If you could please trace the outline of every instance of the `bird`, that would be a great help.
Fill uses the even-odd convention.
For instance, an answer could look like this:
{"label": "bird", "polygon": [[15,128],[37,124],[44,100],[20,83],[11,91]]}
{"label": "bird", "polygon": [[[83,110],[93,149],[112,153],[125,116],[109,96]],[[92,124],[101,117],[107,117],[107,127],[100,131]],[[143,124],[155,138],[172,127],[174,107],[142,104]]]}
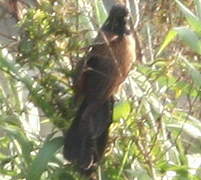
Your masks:
{"label": "bird", "polygon": [[114,102],[114,96],[118,91],[121,84],[123,83],[131,69],[132,65],[135,60],[135,39],[132,33],[130,19],[131,17],[128,9],[123,4],[114,4],[112,7],[106,20],[99,30],[96,38],[90,47],[90,51],[83,57],[77,68],[77,74],[74,80],[74,89],[76,98],[79,103],[77,112],[75,113],[75,117],[70,127],[64,135],[64,143],[63,154],[65,159],[66,159],[76,166],[81,174],[90,175],[95,170],[104,154],[107,145],[109,130],[109,128],[112,122]]}

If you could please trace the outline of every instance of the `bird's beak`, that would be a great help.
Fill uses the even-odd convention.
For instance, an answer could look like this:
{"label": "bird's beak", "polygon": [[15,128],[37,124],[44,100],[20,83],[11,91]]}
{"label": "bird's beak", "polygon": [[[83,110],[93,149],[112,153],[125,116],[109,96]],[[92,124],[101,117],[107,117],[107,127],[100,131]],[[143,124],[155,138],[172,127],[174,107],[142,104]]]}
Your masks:
{"label": "bird's beak", "polygon": [[130,18],[130,16],[125,16],[124,19],[125,22],[129,22]]}
{"label": "bird's beak", "polygon": [[[131,30],[130,25],[131,17],[129,15],[125,17],[124,18],[125,28],[126,32],[131,32],[129,31]],[[128,33],[126,33],[126,34],[127,34]]]}

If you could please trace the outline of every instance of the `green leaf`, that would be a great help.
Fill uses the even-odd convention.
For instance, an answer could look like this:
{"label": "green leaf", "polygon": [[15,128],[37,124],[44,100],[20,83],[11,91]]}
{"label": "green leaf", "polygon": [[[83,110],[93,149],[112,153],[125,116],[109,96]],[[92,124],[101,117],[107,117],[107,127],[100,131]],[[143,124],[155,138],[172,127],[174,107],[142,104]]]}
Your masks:
{"label": "green leaf", "polygon": [[130,113],[131,109],[131,106],[129,102],[127,101],[122,101],[124,102],[117,103],[115,106],[113,114],[113,119],[116,120],[120,120],[118,119],[122,118],[126,119]]}
{"label": "green leaf", "polygon": [[160,170],[160,171],[165,172],[170,171],[174,171],[178,174],[176,175],[180,175],[178,177],[182,176],[186,177],[188,173],[187,172],[188,167],[184,165],[176,165],[170,164],[166,161],[162,161],[157,165]]}
{"label": "green leaf", "polygon": [[99,25],[103,24],[107,16],[107,14],[104,6],[102,1],[96,0],[95,3],[95,10],[98,22],[98,26]]}
{"label": "green leaf", "polygon": [[195,32],[194,32],[190,29],[186,27],[176,27],[172,29],[165,38],[165,39],[157,54],[157,57],[169,44],[169,43],[175,39],[176,35],[178,35],[180,39],[181,40],[187,45],[194,51],[199,54],[201,54],[201,42],[199,38]]}
{"label": "green leaf", "polygon": [[164,41],[161,46],[157,54],[155,55],[158,56],[170,43],[170,42],[174,40],[177,34],[177,32],[173,30],[170,30],[166,36]]}
{"label": "green leaf", "polygon": [[19,174],[17,172],[12,170],[8,170],[2,169],[0,167],[0,174],[2,178],[2,175],[10,176],[13,177],[11,176],[16,176]]}
{"label": "green leaf", "polygon": [[46,142],[40,150],[36,157],[32,163],[28,170],[27,180],[39,180],[42,174],[46,169],[48,164],[54,156],[56,151],[63,145],[63,138],[61,137],[57,137],[52,140],[48,142]]}
{"label": "green leaf", "polygon": [[19,75],[19,71],[18,70],[15,66],[15,64],[10,62],[3,57],[1,51],[0,53],[0,68],[8,70],[11,74]]}
{"label": "green leaf", "polygon": [[122,160],[120,169],[118,174],[118,178],[116,179],[119,179],[122,174],[123,171],[127,161],[128,161],[128,157],[129,153],[132,143],[132,141],[129,141],[127,148],[124,155],[123,160]]}
{"label": "green leaf", "polygon": [[193,81],[195,86],[199,89],[201,88],[201,74],[199,70],[197,70],[195,66],[192,66],[194,65],[187,60],[188,59],[182,58],[182,60],[185,64],[186,68],[187,66],[188,72],[192,78]]}
{"label": "green leaf", "polygon": [[190,29],[186,27],[177,27],[172,29],[175,31],[176,31],[180,39],[193,50],[197,53],[200,54],[201,54],[201,42],[199,38],[195,32],[194,32]]}
{"label": "green leaf", "polygon": [[22,153],[23,156],[26,161],[27,164],[29,164],[31,160],[31,157],[30,152],[31,152],[33,148],[32,144],[27,138],[23,132],[23,130],[19,128],[12,126],[8,126],[4,127],[1,127],[3,130],[7,132],[8,136],[10,136],[16,140],[17,140],[17,141],[20,145]]}
{"label": "green leaf", "polygon": [[175,0],[183,14],[184,14],[189,24],[193,29],[195,31],[200,34],[201,34],[201,22],[199,18],[185,6],[184,7],[184,3],[183,5],[179,0]]}
{"label": "green leaf", "polygon": [[11,77],[15,77],[17,80],[22,82],[30,92],[30,98],[35,104],[41,108],[46,115],[48,117],[54,120],[55,125],[61,128],[63,127],[63,122],[64,122],[62,118],[58,117],[56,113],[55,112],[54,105],[48,102],[46,98],[43,98],[47,95],[46,92],[40,90],[42,90],[42,89],[40,85],[38,84],[27,75],[23,75],[18,72],[22,71],[22,70],[19,65],[13,62],[10,62],[1,55],[1,52],[0,55],[0,69],[2,69],[6,71]]}
{"label": "green leaf", "polygon": [[[185,6],[178,0],[175,0],[181,10],[185,16],[189,24],[192,28],[192,30],[186,27],[178,27],[174,28],[171,30],[169,32],[165,38],[165,39],[157,54],[157,57],[169,44],[169,43],[175,39],[176,35],[178,35],[181,40],[186,44],[194,51],[199,54],[201,54],[201,42],[199,36],[200,34],[201,36],[201,20],[194,14]],[[196,0],[197,9],[198,13],[201,13],[201,9],[200,0]]]}
{"label": "green leaf", "polygon": [[201,21],[201,0],[194,0],[194,1],[196,8],[197,13],[200,21]]}

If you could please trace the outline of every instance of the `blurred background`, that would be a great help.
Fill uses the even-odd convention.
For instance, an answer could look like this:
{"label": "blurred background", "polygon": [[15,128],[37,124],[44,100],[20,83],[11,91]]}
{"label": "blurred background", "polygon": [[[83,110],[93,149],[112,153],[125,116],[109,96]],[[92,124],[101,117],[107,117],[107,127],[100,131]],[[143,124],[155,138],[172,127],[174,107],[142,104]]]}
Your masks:
{"label": "blurred background", "polygon": [[62,132],[68,128],[73,119],[76,109],[73,99],[72,78],[75,73],[75,66],[85,54],[87,48],[93,41],[113,4],[122,3],[128,7],[132,15],[133,33],[136,40],[136,53],[137,57],[132,69],[121,90],[115,97],[116,101],[113,116],[114,122],[110,129],[110,137],[106,153],[97,171],[97,180],[200,180],[201,172],[201,87],[201,0],[127,0],[121,1],[107,0],[0,0],[0,180],[84,180],[62,156],[62,147],[63,143]]}

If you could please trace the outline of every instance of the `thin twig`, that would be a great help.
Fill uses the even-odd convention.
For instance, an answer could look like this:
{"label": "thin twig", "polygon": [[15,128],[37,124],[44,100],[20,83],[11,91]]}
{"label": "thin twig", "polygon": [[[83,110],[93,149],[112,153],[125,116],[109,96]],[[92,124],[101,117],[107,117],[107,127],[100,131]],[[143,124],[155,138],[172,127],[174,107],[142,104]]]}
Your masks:
{"label": "thin twig", "polygon": [[146,27],[147,31],[148,39],[148,47],[149,49],[151,62],[155,61],[154,60],[154,56],[152,44],[152,40],[150,31],[150,27],[148,23],[147,25],[147,29]]}
{"label": "thin twig", "polygon": [[17,41],[17,39],[13,37],[8,35],[1,32],[0,31],[0,36],[1,36],[14,41]]}
{"label": "thin twig", "polygon": [[138,29],[137,28],[139,24],[140,20],[139,5],[139,0],[134,0],[135,11],[135,15],[136,19],[135,20],[134,29]]}

